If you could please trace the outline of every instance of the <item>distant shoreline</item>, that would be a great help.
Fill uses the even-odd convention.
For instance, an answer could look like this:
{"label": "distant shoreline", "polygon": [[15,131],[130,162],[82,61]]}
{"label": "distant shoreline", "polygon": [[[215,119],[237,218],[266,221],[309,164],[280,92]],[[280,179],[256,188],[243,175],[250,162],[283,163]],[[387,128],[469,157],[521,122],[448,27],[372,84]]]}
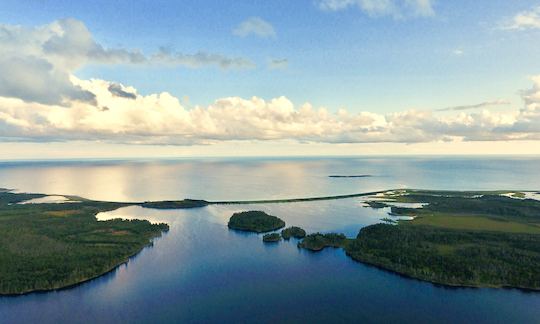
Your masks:
{"label": "distant shoreline", "polygon": [[323,196],[318,197],[296,198],[280,199],[258,200],[234,201],[208,201],[207,204],[218,204],[222,205],[233,204],[252,204],[275,203],[281,203],[302,202],[313,201],[330,200],[334,200],[351,198],[367,196],[370,196],[386,192],[389,190],[382,190],[380,191],[366,192],[362,193],[350,194],[343,195]]}
{"label": "distant shoreline", "polygon": [[345,199],[350,198],[370,196],[386,192],[389,190],[384,190],[382,191],[378,191],[352,194],[327,196],[300,198],[271,199],[265,200],[247,200],[215,201],[211,201],[191,199],[178,200],[158,201],[154,201],[130,203],[128,205],[137,205],[144,208],[157,209],[182,209],[201,208],[210,205],[239,205],[262,204],[287,203],[332,200]]}
{"label": "distant shoreline", "polygon": [[327,177],[332,178],[359,178],[374,177],[371,175],[367,175],[368,174],[364,175],[330,175]]}

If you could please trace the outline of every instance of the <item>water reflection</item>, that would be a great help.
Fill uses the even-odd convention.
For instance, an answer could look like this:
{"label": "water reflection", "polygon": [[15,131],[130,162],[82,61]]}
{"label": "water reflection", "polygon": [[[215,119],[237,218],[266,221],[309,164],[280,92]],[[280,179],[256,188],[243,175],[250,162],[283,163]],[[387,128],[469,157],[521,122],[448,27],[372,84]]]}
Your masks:
{"label": "water reflection", "polygon": [[17,203],[20,204],[36,204],[53,203],[57,204],[62,203],[75,203],[80,202],[75,200],[70,200],[70,199],[64,196],[43,196],[45,197],[35,198]]}
{"label": "water reflection", "polygon": [[[388,217],[389,209],[375,209],[363,207],[359,198],[349,198],[349,199],[321,201],[286,203],[231,205],[210,205],[203,208],[206,215],[204,221],[222,226],[226,226],[231,215],[236,212],[251,210],[262,210],[272,215],[278,216],[286,222],[287,226],[299,226],[310,232],[330,232],[335,231],[342,232],[351,237],[355,237],[361,227],[381,222],[381,218]],[[98,220],[106,220],[118,218],[127,219],[144,219],[156,224],[161,222],[176,226],[189,214],[191,210],[156,210],[135,206],[131,206],[118,209],[114,211],[100,213],[96,216]]]}
{"label": "water reflection", "polygon": [[[448,289],[409,279],[352,261],[339,249],[329,249],[317,254],[297,249],[295,240],[272,245],[262,243],[260,235],[230,231],[225,224],[233,211],[248,209],[255,206],[210,206],[205,208],[184,210],[157,210],[129,207],[107,213],[110,217],[132,216],[171,224],[170,231],[154,241],[154,245],[111,274],[72,289],[50,294],[36,294],[15,298],[0,298],[0,311],[7,322],[18,321],[47,323],[96,321],[101,323],[128,322],[269,322],[287,319],[294,321],[335,321],[428,322],[534,322],[540,315],[540,294],[524,294],[516,290],[474,289]],[[334,201],[286,204],[255,205],[260,209],[282,217],[288,224],[306,227],[309,231],[350,229],[348,234],[355,234],[361,226],[378,221],[381,211],[362,207],[359,198]]]}
{"label": "water reflection", "polygon": [[[218,205],[186,210],[155,210],[132,206],[101,214],[100,218],[110,217],[135,218],[170,223],[170,231],[154,241],[154,246],[143,250],[140,254],[110,274],[69,290],[11,298],[0,297],[0,322],[74,323],[85,322],[113,323],[122,322],[267,322],[288,320],[294,322],[444,322],[489,322],[522,323],[537,322],[540,317],[540,295],[514,290],[479,289],[448,289],[409,279],[352,261],[338,248],[315,253],[299,250],[293,240],[269,246],[262,243],[260,235],[229,231],[226,224],[233,211],[260,209],[284,219],[287,224],[304,227],[308,232],[335,231],[354,237],[361,227],[378,222],[387,215],[387,209],[365,208],[361,199],[351,198],[342,200],[292,203],[288,204]],[[0,186],[35,192],[73,194],[95,199],[132,201],[172,199],[184,197],[204,198],[214,200],[321,196],[395,188],[401,185],[418,188],[447,189],[481,189],[538,190],[540,160],[525,158],[512,160],[415,158],[411,159],[366,158],[362,159],[295,160],[232,160],[117,162],[92,162],[0,164]],[[329,179],[328,174],[375,174],[373,178]]]}
{"label": "water reflection", "polygon": [[[475,158],[343,158],[339,159],[274,159],[270,160],[254,159],[159,160],[153,161],[93,161],[0,163],[0,186],[24,191],[51,194],[77,195],[91,199],[121,201],[136,201],[193,198],[212,200],[236,200],[269,199],[334,195],[407,187],[412,188],[477,190],[495,190],[503,188],[510,190],[538,190],[540,160],[531,158],[501,158],[495,159]],[[328,178],[332,174],[371,174],[375,176],[366,178]]]}

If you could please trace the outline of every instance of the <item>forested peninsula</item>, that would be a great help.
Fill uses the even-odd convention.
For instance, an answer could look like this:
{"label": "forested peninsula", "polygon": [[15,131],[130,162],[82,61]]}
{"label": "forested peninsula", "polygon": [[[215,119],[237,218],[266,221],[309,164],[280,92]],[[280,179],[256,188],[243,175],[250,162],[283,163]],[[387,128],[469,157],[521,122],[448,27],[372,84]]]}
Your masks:
{"label": "forested peninsula", "polygon": [[[316,251],[328,246],[341,247],[353,259],[413,278],[449,286],[482,287],[510,287],[531,290],[540,290],[540,201],[533,199],[523,199],[521,195],[512,195],[505,191],[491,192],[462,192],[415,190],[400,190],[378,195],[365,205],[369,208],[389,208],[389,217],[410,216],[413,220],[394,220],[390,223],[373,225],[362,228],[356,238],[349,238],[345,240],[329,240],[323,235],[308,236],[298,246]],[[408,205],[413,206],[423,205],[423,207],[404,207]]]}
{"label": "forested peninsula", "polygon": [[28,200],[46,197],[46,195],[36,194],[13,193],[7,190],[0,190],[0,295],[15,295],[38,291],[54,290],[69,287],[89,280],[109,272],[152,243],[152,239],[169,229],[167,224],[152,224],[145,220],[121,220],[97,221],[95,215],[100,212],[109,211],[129,205],[123,203],[101,202],[72,197],[65,203],[36,203],[20,204]]}

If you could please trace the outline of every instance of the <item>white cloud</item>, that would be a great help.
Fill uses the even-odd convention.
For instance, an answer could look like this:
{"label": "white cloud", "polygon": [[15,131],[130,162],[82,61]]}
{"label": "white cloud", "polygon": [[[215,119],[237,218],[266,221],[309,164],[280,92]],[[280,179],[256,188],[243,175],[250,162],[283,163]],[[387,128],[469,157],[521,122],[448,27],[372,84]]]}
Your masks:
{"label": "white cloud", "polygon": [[233,34],[237,36],[244,37],[251,35],[254,35],[262,38],[266,38],[275,37],[276,33],[274,27],[268,22],[259,17],[251,17],[241,23],[233,30]]}
{"label": "white cloud", "polygon": [[456,56],[460,56],[464,55],[464,51],[461,49],[456,49],[452,51],[452,55],[453,54]]}
{"label": "white cloud", "polygon": [[535,29],[540,29],[540,6],[537,7],[532,9],[528,11],[524,11],[517,14],[508,22],[504,23],[502,29],[518,30]]}
{"label": "white cloud", "polygon": [[288,66],[288,60],[286,59],[272,59],[268,61],[268,66],[270,69],[277,70],[286,69]]}
{"label": "white cloud", "polygon": [[71,83],[69,79],[69,71],[61,67],[55,66],[45,59],[40,58],[33,56],[8,56],[0,55],[0,96],[20,98],[27,101],[44,103],[45,104],[64,104],[72,100],[77,100],[93,102],[95,96],[91,93]]}
{"label": "white cloud", "polygon": [[427,17],[435,15],[435,12],[433,6],[434,0],[320,0],[317,2],[320,9],[330,11],[337,11],[346,9],[352,7],[356,7],[368,15],[373,17],[384,16],[391,16],[395,18],[412,17]]}
{"label": "white cloud", "polygon": [[540,140],[540,76],[533,79],[534,86],[521,94],[525,104],[523,109],[504,112],[497,112],[484,109],[478,112],[459,111],[449,115],[442,115],[429,111],[411,110],[383,115],[369,112],[350,113],[343,109],[333,113],[323,108],[316,109],[307,103],[297,107],[285,97],[275,98],[267,101],[256,97],[249,99],[233,97],[219,99],[209,106],[188,109],[182,105],[179,99],[166,92],[144,96],[137,93],[136,89],[101,80],[81,80],[71,77],[73,85],[95,94],[96,106],[82,101],[72,101],[70,109],[57,105],[28,103],[19,99],[0,97],[0,138],[4,141],[51,141],[96,140],[120,143],[191,145],[240,140],[252,141],[293,140],[301,142],[340,143],[415,143],[452,140],[463,141]]}
{"label": "white cloud", "polygon": [[28,27],[0,24],[0,96],[19,98],[29,102],[35,102],[45,104],[58,104],[65,105],[74,100],[90,102],[95,102],[94,94],[73,84],[70,80],[70,75],[79,68],[89,63],[110,64],[157,64],[178,65],[193,68],[208,66],[217,66],[221,68],[249,68],[255,66],[251,61],[243,58],[230,58],[223,55],[200,52],[195,54],[184,54],[162,49],[150,56],[146,56],[139,51],[116,48],[105,48],[94,40],[91,34],[83,23],[74,19],[63,19],[40,27]]}

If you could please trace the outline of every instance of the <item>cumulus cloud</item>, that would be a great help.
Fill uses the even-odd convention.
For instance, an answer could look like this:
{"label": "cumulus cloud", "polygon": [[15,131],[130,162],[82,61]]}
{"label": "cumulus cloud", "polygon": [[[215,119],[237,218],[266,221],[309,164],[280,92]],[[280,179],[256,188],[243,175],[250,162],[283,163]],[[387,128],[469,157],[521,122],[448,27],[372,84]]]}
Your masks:
{"label": "cumulus cloud", "polygon": [[540,139],[540,76],[533,78],[534,87],[522,92],[524,107],[519,110],[496,112],[485,109],[477,112],[467,112],[462,109],[452,114],[443,116],[432,111],[411,110],[387,114],[378,114],[369,112],[351,113],[345,110],[331,112],[324,108],[315,108],[308,103],[298,106],[285,97],[271,99],[230,97],[219,99],[207,107],[198,106],[188,109],[182,105],[180,100],[167,92],[142,96],[133,88],[102,80],[81,80],[71,77],[74,86],[94,94],[98,108],[84,101],[73,101],[70,108],[57,105],[26,102],[20,99],[0,97],[0,139],[7,141],[49,141],[94,140],[139,144],[165,144],[180,145],[207,144],[232,140],[257,140],[261,141],[290,139],[305,142],[346,143],[377,143],[381,142],[412,143],[439,141],[487,141]]}
{"label": "cumulus cloud", "polygon": [[435,12],[433,6],[434,0],[320,0],[317,2],[319,9],[330,11],[337,11],[346,9],[352,7],[356,7],[368,15],[372,17],[387,16],[391,16],[395,18],[412,17],[427,17],[435,15]]}
{"label": "cumulus cloud", "polygon": [[436,111],[452,111],[469,110],[474,109],[487,108],[496,106],[509,105],[510,103],[508,100],[499,99],[492,101],[488,101],[476,104],[455,106],[439,109]]}
{"label": "cumulus cloud", "polygon": [[0,96],[21,98],[26,101],[33,102],[38,102],[46,104],[65,104],[70,100],[77,100],[91,102],[95,102],[95,96],[90,92],[86,91],[75,85],[70,80],[70,76],[69,72],[61,68],[56,67],[48,61],[44,59],[32,56],[8,56],[0,55]]}
{"label": "cumulus cloud", "polygon": [[251,35],[257,36],[262,38],[266,38],[275,37],[276,33],[274,27],[268,22],[259,17],[251,17],[241,23],[233,30],[233,34],[237,36],[244,37]]}
{"label": "cumulus cloud", "polygon": [[530,10],[521,12],[517,14],[509,21],[503,24],[502,29],[516,30],[539,29],[540,27],[540,6],[537,7]]}
{"label": "cumulus cloud", "polygon": [[96,42],[90,32],[82,22],[74,19],[62,19],[40,27],[28,27],[0,24],[0,78],[0,96],[18,98],[28,102],[34,102],[44,104],[68,105],[73,101],[81,101],[89,103],[95,103],[95,95],[88,91],[82,89],[71,81],[71,76],[76,70],[89,63],[108,64],[143,64],[147,65],[158,64],[176,65],[194,68],[209,66],[215,66],[226,69],[231,68],[250,68],[255,65],[249,60],[242,58],[230,58],[220,54],[212,54],[201,52],[193,54],[185,54],[162,49],[152,55],[146,56],[139,51],[119,48],[106,48]]}

